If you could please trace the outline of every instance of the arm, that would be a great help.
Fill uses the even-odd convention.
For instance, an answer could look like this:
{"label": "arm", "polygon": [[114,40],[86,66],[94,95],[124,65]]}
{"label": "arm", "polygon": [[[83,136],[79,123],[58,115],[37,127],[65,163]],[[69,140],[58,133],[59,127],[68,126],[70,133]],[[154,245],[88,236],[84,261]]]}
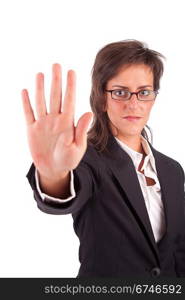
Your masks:
{"label": "arm", "polygon": [[[53,71],[51,88],[49,112],[47,110],[44,92],[44,77],[42,73],[38,73],[36,79],[36,107],[37,119],[32,108],[27,90],[23,90],[22,93],[23,106],[27,127],[27,133],[29,146],[33,161],[33,165],[38,171],[40,179],[41,188],[43,191],[51,196],[58,197],[66,197],[70,194],[69,174],[71,170],[75,170],[78,166],[83,157],[87,147],[87,129],[92,117],[92,113],[89,112],[82,115],[78,121],[76,126],[74,126],[75,98],[76,77],[73,70],[68,71],[66,93],[62,102],[61,76],[61,68],[59,64],[53,64]],[[31,182],[34,183],[34,191],[40,200],[40,197],[38,191],[36,191],[35,178],[31,171]]]}
{"label": "arm", "polygon": [[175,260],[175,265],[177,276],[178,277],[185,277],[185,177],[183,168],[180,165],[181,173],[181,185],[182,189],[180,190],[180,194],[179,196],[181,197],[182,211],[181,233],[176,241],[176,246],[174,254]]}
{"label": "arm", "polygon": [[[46,196],[45,196],[43,200],[38,191],[36,186],[35,173],[35,167],[33,163],[28,173],[27,178],[30,184],[33,191],[34,199],[36,200],[38,208],[42,211],[46,213],[53,214],[66,214],[75,213],[79,211],[87,202],[89,200],[92,198],[94,191],[98,185],[97,186],[97,182],[100,182],[98,167],[98,163],[96,164],[96,168],[90,167],[90,165],[83,161],[81,161],[77,168],[73,170],[74,176],[74,181],[75,197],[69,201],[63,203],[54,201]],[[93,160],[96,158],[89,152],[89,157]]]}

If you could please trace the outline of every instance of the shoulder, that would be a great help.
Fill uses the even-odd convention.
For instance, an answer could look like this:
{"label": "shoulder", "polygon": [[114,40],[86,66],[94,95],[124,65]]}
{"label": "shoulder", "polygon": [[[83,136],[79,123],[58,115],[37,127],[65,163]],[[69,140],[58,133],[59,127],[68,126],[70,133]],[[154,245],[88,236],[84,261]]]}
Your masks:
{"label": "shoulder", "polygon": [[95,147],[91,145],[87,145],[86,151],[85,152],[81,160],[79,165],[80,167],[84,167],[93,170],[97,172],[99,172],[100,158],[98,152]]}
{"label": "shoulder", "polygon": [[84,154],[83,159],[84,163],[85,161],[88,162],[92,161],[93,162],[95,158],[97,161],[100,157],[100,156],[98,152],[94,146],[93,145],[89,145],[88,143],[86,151]]}
{"label": "shoulder", "polygon": [[151,149],[153,153],[155,160],[159,160],[158,161],[163,163],[163,164],[167,165],[172,168],[177,170],[179,172],[184,176],[184,170],[182,166],[179,162],[180,161],[178,161],[171,157],[157,150],[152,146],[150,144],[151,148]]}

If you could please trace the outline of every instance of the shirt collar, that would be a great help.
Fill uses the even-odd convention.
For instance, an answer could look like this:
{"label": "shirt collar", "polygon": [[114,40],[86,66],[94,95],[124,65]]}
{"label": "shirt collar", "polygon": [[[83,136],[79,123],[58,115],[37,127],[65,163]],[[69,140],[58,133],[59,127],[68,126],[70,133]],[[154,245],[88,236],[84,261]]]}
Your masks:
{"label": "shirt collar", "polygon": [[[143,149],[146,154],[143,165],[141,171],[145,169],[148,163],[150,163],[155,173],[157,173],[155,164],[155,160],[152,152],[148,142],[141,134],[141,141]],[[128,146],[122,141],[115,137],[118,143],[121,147],[131,158],[133,162],[136,169],[138,169],[140,163],[143,157],[143,154],[136,151],[132,149]]]}

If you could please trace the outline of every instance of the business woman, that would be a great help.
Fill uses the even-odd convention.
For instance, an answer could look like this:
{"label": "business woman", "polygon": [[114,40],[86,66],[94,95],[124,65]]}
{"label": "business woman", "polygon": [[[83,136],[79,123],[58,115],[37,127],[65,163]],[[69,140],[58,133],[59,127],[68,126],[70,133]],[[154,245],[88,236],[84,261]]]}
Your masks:
{"label": "business woman", "polygon": [[[44,77],[43,73],[38,73],[36,79],[36,116],[31,106],[27,89],[22,91],[23,106],[27,125],[28,139],[33,162],[27,176],[39,208],[44,212],[52,214],[72,214],[74,221],[74,229],[80,241],[79,258],[81,265],[77,277],[185,277],[185,249],[184,172],[180,164],[175,160],[161,153],[154,148],[148,134],[147,125],[150,113],[155,103],[160,86],[160,80],[163,73],[163,55],[149,48],[141,42],[136,40],[125,40],[109,44],[98,51],[92,71],[92,89],[90,99],[92,111],[82,115],[75,128],[74,123],[75,101],[75,73],[72,69],[68,71],[66,92],[62,104],[61,73],[61,68],[59,64],[53,64],[53,71],[49,112],[47,112],[44,91]],[[88,132],[88,127],[92,118],[93,111],[93,121]]]}

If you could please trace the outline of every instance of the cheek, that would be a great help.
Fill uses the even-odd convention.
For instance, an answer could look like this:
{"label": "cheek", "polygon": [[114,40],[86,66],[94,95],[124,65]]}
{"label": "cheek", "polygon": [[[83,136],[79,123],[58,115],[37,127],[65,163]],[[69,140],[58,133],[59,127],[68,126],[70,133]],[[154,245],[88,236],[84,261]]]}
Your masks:
{"label": "cheek", "polygon": [[153,106],[153,103],[150,103],[145,106],[143,111],[146,117],[149,117],[151,110]]}
{"label": "cheek", "polygon": [[124,114],[122,113],[123,111],[123,107],[124,106],[120,105],[120,103],[116,103],[113,105],[109,106],[107,112],[110,120],[115,121],[113,122],[118,122],[120,119],[121,114]]}
{"label": "cheek", "polygon": [[106,109],[108,114],[111,115],[115,113],[119,110],[118,107],[119,106],[115,104],[117,103],[111,103],[111,101],[107,101],[107,105]]}

